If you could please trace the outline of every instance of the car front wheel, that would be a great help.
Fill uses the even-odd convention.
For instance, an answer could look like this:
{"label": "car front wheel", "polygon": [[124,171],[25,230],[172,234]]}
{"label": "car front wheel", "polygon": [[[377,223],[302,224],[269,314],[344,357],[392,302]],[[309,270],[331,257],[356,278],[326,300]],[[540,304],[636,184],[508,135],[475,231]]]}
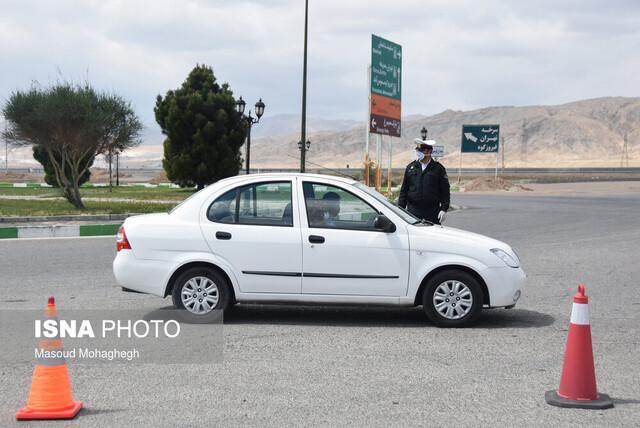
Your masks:
{"label": "car front wheel", "polygon": [[439,327],[463,327],[471,325],[480,315],[483,303],[483,293],[478,281],[472,276],[464,271],[448,270],[436,274],[427,282],[423,295],[423,309],[430,320]]}
{"label": "car front wheel", "polygon": [[196,267],[188,269],[180,275],[179,275],[174,284],[172,294],[173,305],[178,309],[184,309],[196,315],[204,315],[209,313],[214,310],[223,310],[227,308],[230,298],[228,285],[226,279],[215,271],[207,268]]}

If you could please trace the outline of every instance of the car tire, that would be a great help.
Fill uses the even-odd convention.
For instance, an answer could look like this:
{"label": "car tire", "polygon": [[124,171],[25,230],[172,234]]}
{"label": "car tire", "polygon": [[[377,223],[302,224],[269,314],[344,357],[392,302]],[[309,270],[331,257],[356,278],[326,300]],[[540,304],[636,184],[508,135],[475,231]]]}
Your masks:
{"label": "car tire", "polygon": [[176,309],[184,309],[196,315],[204,315],[209,313],[214,310],[226,310],[231,299],[230,285],[224,277],[214,270],[206,267],[195,267],[186,270],[177,277],[173,285],[172,294],[172,298],[173,304]]}
{"label": "car tire", "polygon": [[430,320],[439,327],[466,327],[474,323],[478,318],[481,312],[483,304],[483,294],[481,286],[473,276],[466,272],[459,270],[445,270],[431,277],[425,286],[422,298],[423,309]]}

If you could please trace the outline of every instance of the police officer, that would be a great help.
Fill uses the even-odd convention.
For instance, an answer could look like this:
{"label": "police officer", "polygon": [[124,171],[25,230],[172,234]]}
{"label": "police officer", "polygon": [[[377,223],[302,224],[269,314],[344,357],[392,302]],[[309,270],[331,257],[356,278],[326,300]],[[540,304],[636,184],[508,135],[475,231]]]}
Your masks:
{"label": "police officer", "polygon": [[450,188],[447,173],[443,165],[431,158],[433,147],[430,140],[425,141],[417,139],[416,154],[416,160],[410,163],[406,168],[399,198],[398,205],[403,208],[407,208],[409,212],[422,219],[438,224],[444,222],[450,203]]}

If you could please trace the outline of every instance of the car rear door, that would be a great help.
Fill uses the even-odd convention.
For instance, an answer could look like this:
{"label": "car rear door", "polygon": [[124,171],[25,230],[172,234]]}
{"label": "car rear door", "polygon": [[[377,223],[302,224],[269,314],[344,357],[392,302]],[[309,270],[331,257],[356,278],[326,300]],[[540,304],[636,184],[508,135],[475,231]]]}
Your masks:
{"label": "car rear door", "polygon": [[206,218],[201,221],[202,230],[212,252],[230,265],[237,277],[241,292],[252,293],[276,293],[297,294],[301,293],[301,277],[302,263],[300,221],[296,207],[297,201],[292,180],[273,180],[256,182],[227,190],[208,204]]}
{"label": "car rear door", "polygon": [[381,296],[406,296],[409,266],[409,240],[405,227],[398,227],[394,233],[387,233],[374,229],[373,222],[379,211],[374,206],[375,202],[370,200],[365,196],[356,195],[355,189],[348,189],[348,184],[331,184],[301,179],[298,187],[301,209],[303,260],[302,294]]}

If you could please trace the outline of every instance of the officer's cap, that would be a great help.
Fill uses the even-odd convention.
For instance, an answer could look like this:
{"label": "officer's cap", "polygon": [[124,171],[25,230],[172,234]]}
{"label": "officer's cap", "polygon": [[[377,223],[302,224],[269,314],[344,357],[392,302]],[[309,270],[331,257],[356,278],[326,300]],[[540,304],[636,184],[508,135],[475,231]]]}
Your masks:
{"label": "officer's cap", "polygon": [[433,149],[433,144],[436,142],[433,140],[423,140],[419,138],[415,138],[417,139],[414,139],[414,143],[416,144],[415,149],[421,151],[428,150],[432,151]]}

